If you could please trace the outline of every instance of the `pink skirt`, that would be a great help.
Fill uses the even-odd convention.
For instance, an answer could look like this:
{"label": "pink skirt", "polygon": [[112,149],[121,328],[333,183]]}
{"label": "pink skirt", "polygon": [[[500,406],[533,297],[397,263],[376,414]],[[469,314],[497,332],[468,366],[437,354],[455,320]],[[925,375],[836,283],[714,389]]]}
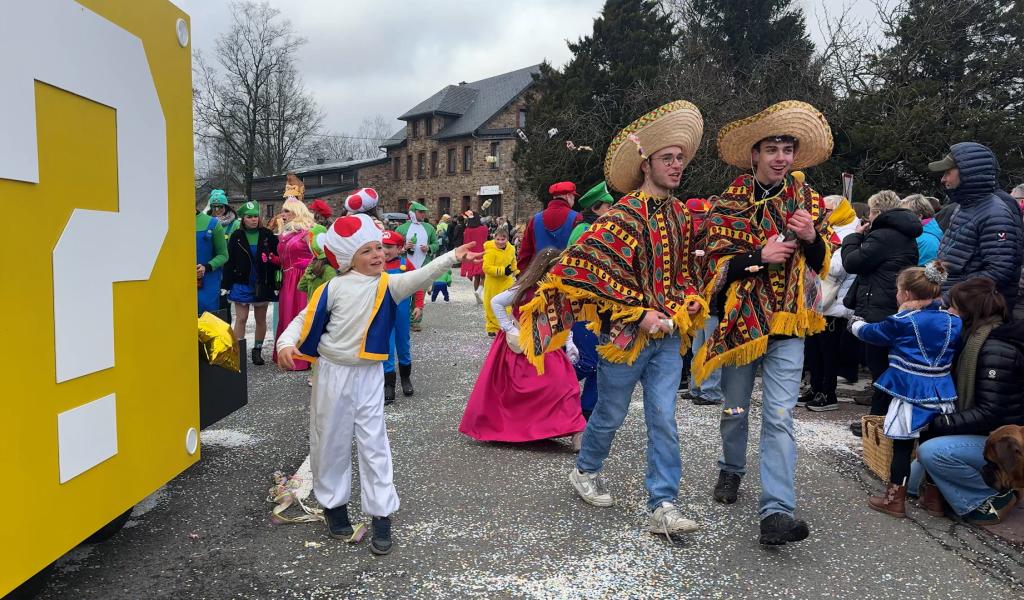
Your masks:
{"label": "pink skirt", "polygon": [[[283,272],[281,289],[279,296],[277,331],[275,333],[275,346],[272,359],[276,362],[276,341],[296,316],[306,308],[308,301],[306,293],[298,289],[298,282],[304,272],[304,268],[294,268],[288,269]],[[293,371],[301,371],[310,369],[310,363],[306,361],[295,359]]]}
{"label": "pink skirt", "polygon": [[474,439],[481,441],[526,442],[568,436],[584,430],[586,423],[581,412],[580,387],[573,367],[562,349],[545,355],[545,374],[540,376],[523,355],[514,352],[507,346],[505,333],[501,331],[497,334],[469,399],[458,430]]}

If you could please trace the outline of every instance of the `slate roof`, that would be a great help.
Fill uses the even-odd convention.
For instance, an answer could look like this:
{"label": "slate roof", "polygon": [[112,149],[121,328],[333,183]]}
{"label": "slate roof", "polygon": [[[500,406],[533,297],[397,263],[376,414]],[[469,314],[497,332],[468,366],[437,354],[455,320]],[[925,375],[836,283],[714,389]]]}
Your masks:
{"label": "slate roof", "polygon": [[[466,136],[476,133],[490,119],[506,107],[526,90],[533,82],[532,74],[539,73],[539,64],[462,85],[449,85],[403,114],[399,119],[407,120],[431,114],[436,114],[457,117],[453,122],[432,136],[433,139],[447,139]],[[406,140],[406,128],[403,128],[383,143],[382,147],[391,147],[401,145]]]}

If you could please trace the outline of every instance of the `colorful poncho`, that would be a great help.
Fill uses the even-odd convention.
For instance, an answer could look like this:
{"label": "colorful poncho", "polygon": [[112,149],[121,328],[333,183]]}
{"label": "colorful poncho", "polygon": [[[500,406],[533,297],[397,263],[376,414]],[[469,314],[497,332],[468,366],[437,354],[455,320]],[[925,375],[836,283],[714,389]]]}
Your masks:
{"label": "colorful poncho", "polygon": [[[576,320],[589,321],[596,332],[600,330],[600,313],[605,313],[610,322],[610,341],[596,348],[602,357],[612,362],[633,363],[651,337],[663,337],[640,329],[639,322],[646,310],[658,310],[671,318],[682,339],[681,354],[688,350],[691,334],[702,325],[708,307],[699,293],[700,284],[691,268],[693,254],[690,215],[684,203],[674,198],[654,198],[638,190],[621,199],[583,234],[579,241],[564,252],[559,263],[542,283],[534,299],[522,308],[521,324],[523,353],[540,372],[543,368],[543,353],[562,347]],[[685,308],[693,300],[701,306],[700,311],[691,319]]]}
{"label": "colorful poncho", "polygon": [[794,212],[802,208],[811,214],[819,233],[827,243],[831,236],[820,195],[805,184],[802,172],[795,172],[787,177],[786,184],[778,195],[755,202],[752,175],[739,176],[716,201],[704,224],[706,237],[704,249],[708,261],[704,296],[711,303],[724,291],[726,295],[719,325],[694,358],[693,367],[694,379],[699,383],[720,366],[749,364],[765,353],[770,335],[805,336],[824,330],[825,321],[820,313],[821,297],[821,279],[826,276],[831,254],[828,243],[822,272],[817,273],[808,267],[801,248],[783,265],[765,265],[756,275],[735,281],[725,290],[730,263],[734,256],[755,252],[770,239],[786,232],[785,223]]}

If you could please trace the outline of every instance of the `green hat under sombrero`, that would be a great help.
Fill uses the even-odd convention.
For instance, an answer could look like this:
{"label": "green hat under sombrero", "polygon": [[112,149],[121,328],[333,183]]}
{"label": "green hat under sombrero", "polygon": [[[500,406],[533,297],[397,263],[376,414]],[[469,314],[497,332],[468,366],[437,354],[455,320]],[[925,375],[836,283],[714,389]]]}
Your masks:
{"label": "green hat under sombrero", "polygon": [[259,206],[255,201],[250,201],[245,203],[237,209],[237,214],[242,217],[253,216],[259,216],[260,212]]}
{"label": "green hat under sombrero", "polygon": [[409,206],[409,211],[428,211],[429,209],[424,205],[417,202],[411,202]]}
{"label": "green hat under sombrero", "polygon": [[582,209],[588,209],[598,203],[614,204],[615,200],[609,191],[605,182],[601,181],[590,189],[577,200],[577,205]]}

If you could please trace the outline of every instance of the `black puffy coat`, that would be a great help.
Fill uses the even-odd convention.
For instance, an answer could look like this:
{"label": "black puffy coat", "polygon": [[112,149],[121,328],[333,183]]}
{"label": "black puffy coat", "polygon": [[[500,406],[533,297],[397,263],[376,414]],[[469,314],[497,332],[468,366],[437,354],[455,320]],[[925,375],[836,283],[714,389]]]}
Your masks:
{"label": "black puffy coat", "polygon": [[[277,301],[277,274],[280,268],[269,259],[277,256],[278,237],[268,229],[260,227],[258,231],[258,238],[256,248],[256,302]],[[252,265],[252,257],[245,231],[240,228],[232,234],[228,242],[228,260],[223,269],[222,289],[230,290],[234,283],[248,283]],[[265,255],[267,260],[262,260]]]}
{"label": "black puffy coat", "polygon": [[867,234],[851,233],[844,238],[841,251],[843,267],[849,273],[858,276],[843,301],[846,307],[854,310],[854,314],[870,322],[881,321],[897,312],[896,283],[898,272],[907,267],[916,266],[918,262],[918,250],[916,238],[921,235],[923,230],[920,220],[915,213],[905,209],[893,209],[876,216]]}
{"label": "black puffy coat", "polygon": [[974,406],[966,410],[935,419],[927,432],[929,437],[948,435],[987,435],[996,428],[1009,424],[1024,425],[1024,322],[1017,321],[1000,326],[992,331],[979,351],[975,381]]}
{"label": "black puffy coat", "polygon": [[960,185],[947,193],[958,206],[943,236],[937,256],[945,264],[949,277],[942,287],[944,297],[953,285],[974,277],[983,276],[993,280],[1010,307],[1014,306],[1018,290],[1024,241],[1020,212],[1012,198],[997,190],[998,163],[992,151],[980,144],[967,142],[953,145],[950,150],[960,172]]}

